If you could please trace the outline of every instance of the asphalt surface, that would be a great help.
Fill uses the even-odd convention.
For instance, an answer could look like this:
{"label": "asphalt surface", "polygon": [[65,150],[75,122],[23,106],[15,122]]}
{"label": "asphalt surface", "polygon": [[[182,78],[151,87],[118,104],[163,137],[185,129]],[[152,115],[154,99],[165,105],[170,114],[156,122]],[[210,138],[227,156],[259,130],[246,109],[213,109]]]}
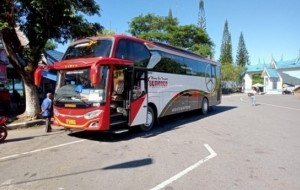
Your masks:
{"label": "asphalt surface", "polygon": [[9,131],[8,137],[4,144],[0,144],[0,189],[6,190],[49,189],[69,190],[80,189],[128,189],[132,190],[151,189],[155,190],[160,189],[171,190],[180,189],[198,189],[213,190],[218,189],[275,190],[300,189],[300,158],[300,98],[296,95],[256,95],[257,106],[251,106],[250,98],[245,95],[235,95],[233,96],[223,96],[221,105],[217,106],[206,116],[201,116],[198,112],[194,112],[164,119],[158,127],[147,133],[142,133],[135,130],[127,133],[117,135],[104,133],[78,132],[70,133],[56,127],[52,133],[45,133],[43,126]]}

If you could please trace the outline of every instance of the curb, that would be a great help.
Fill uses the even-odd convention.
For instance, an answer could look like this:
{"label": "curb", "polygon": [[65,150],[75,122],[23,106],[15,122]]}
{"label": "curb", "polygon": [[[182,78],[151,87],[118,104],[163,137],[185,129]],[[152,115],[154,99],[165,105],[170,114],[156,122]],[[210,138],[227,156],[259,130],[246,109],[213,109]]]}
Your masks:
{"label": "curb", "polygon": [[41,119],[37,119],[39,120],[30,121],[19,123],[8,124],[7,126],[8,130],[11,130],[21,128],[27,128],[32,127],[36,125],[43,125],[45,124],[45,120]]}

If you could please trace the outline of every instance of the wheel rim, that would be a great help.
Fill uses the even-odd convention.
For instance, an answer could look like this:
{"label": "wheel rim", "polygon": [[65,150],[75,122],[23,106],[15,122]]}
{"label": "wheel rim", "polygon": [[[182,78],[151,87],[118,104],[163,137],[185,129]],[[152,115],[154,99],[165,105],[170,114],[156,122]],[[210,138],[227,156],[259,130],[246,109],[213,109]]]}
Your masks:
{"label": "wheel rim", "polygon": [[152,126],[151,125],[153,121],[153,116],[151,112],[149,110],[147,113],[147,120],[145,124],[146,127]]}
{"label": "wheel rim", "polygon": [[140,129],[145,132],[146,132],[151,130],[154,124],[154,120],[155,118],[154,113],[152,109],[152,108],[149,107],[147,113],[147,118],[145,123],[141,125],[140,124]]}
{"label": "wheel rim", "polygon": [[205,114],[208,112],[208,103],[207,99],[203,99],[202,109],[202,113]]}

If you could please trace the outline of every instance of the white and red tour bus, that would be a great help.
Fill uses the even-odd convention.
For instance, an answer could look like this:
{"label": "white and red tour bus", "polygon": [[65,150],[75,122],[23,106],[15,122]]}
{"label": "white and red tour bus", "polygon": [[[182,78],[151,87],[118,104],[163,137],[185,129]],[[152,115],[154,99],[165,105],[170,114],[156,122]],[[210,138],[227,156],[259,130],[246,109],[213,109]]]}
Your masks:
{"label": "white and red tour bus", "polygon": [[139,126],[141,130],[146,131],[150,130],[158,119],[162,117],[198,109],[205,115],[211,107],[221,103],[221,94],[220,63],[210,60],[191,52],[161,43],[136,38],[124,35],[114,35],[112,36],[98,36],[79,40],[70,45],[61,61],[44,67],[39,67],[35,73],[35,84],[40,85],[43,72],[49,72],[56,73],[56,87],[54,97],[54,124],[65,128],[82,130],[99,131],[110,131],[120,132],[134,126]]}

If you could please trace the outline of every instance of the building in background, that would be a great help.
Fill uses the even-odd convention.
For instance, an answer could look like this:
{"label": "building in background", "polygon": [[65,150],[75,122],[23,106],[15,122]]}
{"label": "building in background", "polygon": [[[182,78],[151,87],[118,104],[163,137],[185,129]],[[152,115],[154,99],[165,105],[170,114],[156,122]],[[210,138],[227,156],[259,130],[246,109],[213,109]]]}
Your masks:
{"label": "building in background", "polygon": [[[3,45],[0,39],[0,93],[7,90],[12,98],[12,96],[14,91],[17,91],[20,95],[20,107],[19,111],[22,112],[25,107],[25,98],[24,87],[23,82],[19,74],[18,74],[10,63],[3,46]],[[42,84],[42,86],[38,90],[39,96],[44,97],[47,92],[54,92],[56,80],[56,75],[51,76],[46,73],[42,75],[45,79]],[[44,52],[40,64],[45,64],[43,65],[51,64],[62,59],[64,53],[53,50],[49,50]],[[26,47],[29,43],[25,35],[17,28],[16,28],[18,36],[22,46]],[[4,108],[2,100],[0,100],[0,115],[7,110]]]}
{"label": "building in background", "polygon": [[285,60],[275,61],[273,58],[269,64],[263,63],[265,64],[248,65],[244,78],[244,92],[249,92],[255,85],[259,86],[261,84],[253,84],[253,75],[259,74],[262,78],[263,83],[261,87],[264,93],[271,94],[281,94],[283,90],[286,86],[291,86],[295,87],[300,86],[300,54],[299,57],[295,59],[289,60]]}

